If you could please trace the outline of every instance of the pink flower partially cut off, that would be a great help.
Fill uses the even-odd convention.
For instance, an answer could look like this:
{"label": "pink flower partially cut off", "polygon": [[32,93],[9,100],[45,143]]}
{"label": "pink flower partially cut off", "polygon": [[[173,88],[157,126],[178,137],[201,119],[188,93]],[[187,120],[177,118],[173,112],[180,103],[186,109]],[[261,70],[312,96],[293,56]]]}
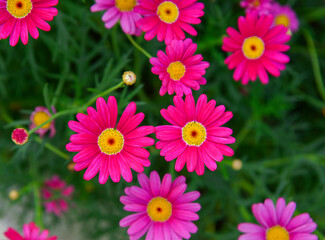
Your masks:
{"label": "pink flower partially cut off", "polygon": [[198,175],[203,175],[205,166],[213,172],[217,169],[216,161],[221,162],[224,156],[231,156],[235,153],[227,144],[231,144],[235,142],[235,138],[231,136],[232,129],[222,126],[232,118],[232,112],[225,112],[225,106],[221,105],[216,107],[216,100],[207,101],[207,96],[203,94],[199,98],[196,105],[193,95],[187,95],[184,101],[181,97],[175,96],[174,101],[175,106],[170,106],[166,109],[161,109],[161,114],[171,125],[156,126],[156,135],[159,140],[156,144],[156,148],[161,150],[160,155],[165,157],[165,161],[173,161],[176,157],[175,170],[181,171],[186,163],[189,173],[195,170]]}
{"label": "pink flower partially cut off", "polygon": [[283,6],[277,3],[275,3],[273,4],[272,5],[271,13],[274,17],[274,25],[282,25],[288,28],[291,32],[295,32],[298,30],[299,26],[299,21],[295,12],[292,8],[288,5]]}
{"label": "pink flower partially cut off", "polygon": [[199,228],[192,222],[200,219],[197,213],[201,208],[200,203],[192,203],[200,197],[200,193],[195,191],[184,193],[187,187],[185,182],[186,178],[183,176],[178,177],[173,181],[170,173],[166,174],[161,181],[157,172],[153,171],[150,175],[150,180],[146,175],[142,173],[138,175],[138,180],[141,187],[133,186],[125,188],[125,192],[126,196],[122,196],[120,200],[124,205],[125,210],[134,213],[120,220],[120,227],[129,227],[127,231],[131,240],[135,240],[139,239],[146,234],[146,240],[175,240],[190,239],[192,233],[196,233]]}
{"label": "pink flower partially cut off", "polygon": [[[47,108],[42,106],[37,106],[30,116],[30,119],[31,123],[29,126],[30,129],[32,129],[40,125],[49,119],[52,115]],[[42,139],[46,133],[46,132],[50,131],[50,137],[54,137],[54,136],[56,133],[55,124],[55,120],[53,120],[43,126],[34,132],[39,134]],[[56,111],[54,107],[52,107],[53,114],[54,113],[56,113]]]}
{"label": "pink flower partially cut off", "polygon": [[158,51],[157,56],[150,59],[151,64],[153,65],[152,70],[153,74],[159,75],[159,78],[162,82],[162,86],[158,94],[163,95],[167,93],[171,95],[175,92],[180,96],[192,94],[192,90],[199,90],[201,85],[205,85],[207,81],[203,76],[206,72],[206,68],[209,68],[209,63],[204,61],[201,54],[194,55],[197,48],[197,45],[193,43],[191,39],[187,39],[185,40],[173,40],[171,44],[166,46],[166,54],[162,51]]}
{"label": "pink flower partially cut off", "polygon": [[87,168],[83,178],[90,181],[99,171],[99,183],[104,184],[110,176],[113,182],[120,182],[121,175],[128,182],[132,182],[132,174],[131,169],[140,172],[144,171],[144,167],[150,166],[149,153],[144,147],[152,146],[155,140],[146,136],[154,132],[154,126],[144,126],[138,127],[144,118],[144,114],[140,113],[136,114],[136,105],[133,101],[127,106],[118,122],[117,123],[118,112],[117,103],[115,97],[110,96],[107,102],[102,98],[98,98],[96,102],[97,112],[93,107],[88,107],[87,111],[88,115],[81,113],[77,114],[78,121],[69,121],[69,128],[77,133],[70,137],[71,142],[66,145],[66,149],[71,152],[80,152],[73,157],[73,161],[76,163],[75,170],[80,171]]}
{"label": "pink flower partially cut off", "polygon": [[40,228],[35,225],[36,224],[32,222],[28,224],[24,224],[23,229],[23,235],[20,234],[15,230],[11,228],[7,228],[9,229],[3,234],[10,240],[56,240],[57,238],[57,236],[48,237],[50,231],[46,230],[41,231]]}
{"label": "pink flower partially cut off", "polygon": [[140,36],[142,32],[140,28],[138,28],[135,24],[137,20],[141,19],[141,15],[134,10],[135,6],[138,4],[138,0],[95,0],[95,4],[91,6],[91,12],[105,11],[102,17],[102,21],[105,23],[105,27],[108,29],[112,28],[120,19],[120,24],[123,31],[127,34],[133,35]]}
{"label": "pink flower partially cut off", "polygon": [[49,24],[45,21],[52,21],[54,16],[58,14],[57,9],[53,7],[58,4],[58,0],[0,0],[0,38],[5,39],[10,35],[10,45],[14,46],[19,42],[19,37],[25,46],[28,42],[28,36],[30,34],[36,40],[39,36],[38,28],[45,31],[49,31],[51,28]]}
{"label": "pink flower partially cut off", "polygon": [[264,203],[253,204],[252,209],[254,215],[259,224],[259,225],[251,223],[242,223],[238,225],[238,231],[245,233],[239,237],[238,240],[311,240],[318,240],[318,237],[312,233],[317,227],[308,213],[303,213],[298,215],[293,218],[292,217],[296,208],[296,203],[291,202],[286,205],[285,199],[279,197],[275,207],[271,199],[266,199]]}
{"label": "pink flower partially cut off", "polygon": [[288,29],[283,26],[273,26],[273,15],[263,15],[259,17],[255,14],[247,14],[246,17],[239,17],[238,22],[239,32],[231,27],[227,28],[228,36],[223,39],[222,51],[223,50],[232,54],[225,59],[225,63],[230,70],[235,69],[233,76],[233,78],[237,81],[241,80],[242,84],[248,84],[249,81],[256,81],[257,75],[263,84],[267,84],[269,80],[268,72],[275,77],[279,77],[281,73],[279,72],[285,70],[285,64],[289,62],[290,58],[283,53],[289,50],[290,46],[284,44],[290,40],[291,36],[287,34]]}
{"label": "pink flower partially cut off", "polygon": [[57,216],[61,216],[62,214],[63,213],[67,211],[69,207],[68,202],[72,197],[72,195],[74,191],[74,187],[71,185],[66,185],[66,182],[60,179],[59,176],[55,175],[50,179],[46,181],[45,181],[44,185],[42,189],[42,196],[44,200],[44,202],[45,208],[48,213],[53,213]]}
{"label": "pink flower partially cut off", "polygon": [[140,5],[134,9],[144,17],[136,22],[137,26],[141,28],[145,33],[146,31],[144,38],[148,41],[152,40],[153,38],[157,36],[158,41],[164,41],[169,45],[173,39],[180,40],[185,39],[184,31],[196,37],[197,32],[191,25],[201,23],[200,17],[204,16],[204,4],[195,0],[172,0],[168,1],[164,0],[139,0]]}
{"label": "pink flower partially cut off", "polygon": [[245,8],[246,13],[256,13],[259,15],[265,15],[270,14],[270,13],[272,6],[273,0],[243,0],[240,2],[240,6],[243,8]]}

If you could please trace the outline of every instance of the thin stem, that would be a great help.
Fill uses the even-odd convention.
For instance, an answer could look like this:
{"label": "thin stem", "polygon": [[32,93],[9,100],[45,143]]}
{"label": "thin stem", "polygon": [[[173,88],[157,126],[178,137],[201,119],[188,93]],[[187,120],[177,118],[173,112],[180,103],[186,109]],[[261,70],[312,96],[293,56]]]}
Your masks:
{"label": "thin stem", "polygon": [[152,56],[137,43],[136,43],[132,37],[130,35],[126,34],[127,37],[132,44],[147,57],[150,59]]}
{"label": "thin stem", "polygon": [[83,106],[65,110],[57,113],[53,115],[46,121],[34,128],[27,132],[30,135],[39,129],[43,126],[52,121],[60,116],[84,111],[86,108],[96,101],[97,98],[108,94],[113,91],[123,86],[124,84],[122,80],[121,82],[105,91],[101,93],[100,93],[92,98],[85,104]]}
{"label": "thin stem", "polygon": [[60,95],[61,92],[66,78],[66,74],[65,74],[62,76],[61,77],[57,86],[54,97],[52,100],[51,104],[49,105],[54,106],[55,106],[59,95]]}
{"label": "thin stem", "polygon": [[175,177],[176,173],[175,170],[175,166],[173,162],[170,162],[169,165],[169,172],[171,175],[172,179],[175,179],[176,175]]}
{"label": "thin stem", "polygon": [[35,222],[37,226],[38,226],[42,229],[44,228],[42,218],[42,210],[41,201],[41,197],[39,185],[35,180],[33,187],[34,198],[35,212]]}
{"label": "thin stem", "polygon": [[322,78],[320,67],[318,59],[317,53],[313,39],[309,31],[305,29],[303,31],[307,44],[307,47],[310,55],[313,69],[316,85],[317,88],[320,95],[323,100],[324,102],[325,100],[325,89],[324,84]]}
{"label": "thin stem", "polygon": [[252,117],[246,122],[245,126],[244,126],[236,137],[236,141],[233,146],[234,147],[232,147],[234,151],[238,148],[240,144],[246,137],[250,131],[254,121],[253,117]]}
{"label": "thin stem", "polygon": [[[70,158],[68,154],[66,154],[59,149],[54,146],[53,145],[49,143],[45,143],[44,146],[48,149],[56,154],[66,160],[70,160]],[[41,144],[43,140],[39,137],[37,136],[33,139],[35,139],[35,141]]]}

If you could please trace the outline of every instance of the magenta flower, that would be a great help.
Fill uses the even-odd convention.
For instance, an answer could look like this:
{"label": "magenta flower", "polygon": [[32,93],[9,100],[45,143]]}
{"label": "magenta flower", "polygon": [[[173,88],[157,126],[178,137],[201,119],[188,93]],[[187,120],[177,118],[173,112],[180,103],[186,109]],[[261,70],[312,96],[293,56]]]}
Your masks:
{"label": "magenta flower", "polygon": [[257,13],[258,15],[269,14],[272,7],[272,4],[273,0],[241,0],[240,5],[243,9],[244,7],[246,11],[246,13]]}
{"label": "magenta flower", "polygon": [[141,15],[133,10],[137,4],[137,0],[94,0],[97,2],[91,6],[91,11],[94,12],[101,11],[105,11],[102,17],[103,22],[105,23],[105,27],[108,29],[112,28],[120,19],[121,29],[127,34],[133,35],[140,36],[142,32],[140,28],[138,28],[135,24],[137,20],[141,19]]}
{"label": "magenta flower", "polygon": [[191,39],[186,39],[185,41],[179,40],[173,40],[171,44],[166,46],[166,54],[162,51],[158,51],[157,55],[158,58],[153,57],[149,60],[153,66],[152,71],[154,74],[159,75],[159,78],[162,82],[162,86],[159,91],[160,95],[164,95],[167,91],[171,96],[175,91],[178,96],[183,96],[183,94],[192,94],[192,89],[199,90],[200,86],[206,84],[206,79],[202,76],[206,73],[205,69],[209,67],[209,63],[204,61],[202,55],[194,55],[197,48],[197,45],[193,43]]}
{"label": "magenta flower", "polygon": [[290,202],[287,206],[284,198],[280,198],[277,200],[276,207],[270,199],[266,199],[264,203],[253,204],[252,209],[254,215],[260,225],[255,224],[251,223],[242,223],[238,225],[238,231],[245,233],[238,238],[238,240],[318,240],[318,236],[311,234],[317,227],[317,226],[310,217],[308,213],[304,213],[292,218],[294,212],[296,208],[296,203]]}
{"label": "magenta flower", "polygon": [[274,17],[274,25],[282,25],[288,28],[290,31],[295,32],[298,30],[299,26],[299,21],[294,10],[289,6],[288,5],[282,6],[280,4],[276,3],[275,2],[272,6],[271,13]]}
{"label": "magenta flower", "polygon": [[18,145],[24,145],[28,140],[29,136],[27,130],[23,128],[16,128],[12,133],[11,137],[13,142]]}
{"label": "magenta flower", "polygon": [[0,13],[1,17],[0,22],[0,38],[5,39],[10,35],[10,45],[15,46],[20,38],[23,44],[26,45],[28,42],[28,32],[36,40],[39,36],[38,28],[45,31],[49,31],[51,28],[49,24],[45,21],[52,21],[54,16],[56,16],[58,12],[53,6],[57,5],[58,0],[0,0]]}
{"label": "magenta flower", "polygon": [[[40,125],[46,121],[52,116],[51,114],[46,107],[40,106],[39,106],[35,108],[30,117],[31,124],[30,124],[29,128],[32,129]],[[41,138],[45,135],[47,131],[50,131],[50,137],[52,137],[54,136],[56,132],[54,120],[52,120],[52,121],[46,124],[39,129],[35,131],[35,132],[39,134]],[[52,107],[52,111],[55,113],[56,112],[54,107]]]}
{"label": "magenta flower", "polygon": [[71,152],[80,152],[73,157],[73,160],[76,164],[74,168],[77,171],[87,168],[83,178],[90,181],[99,171],[99,183],[104,184],[110,175],[113,182],[119,182],[121,175],[128,182],[132,182],[132,175],[131,168],[137,172],[145,171],[143,167],[150,167],[149,152],[143,148],[154,144],[154,139],[145,136],[154,132],[154,126],[144,126],[138,127],[145,117],[143,113],[135,114],[136,110],[136,105],[133,101],[127,106],[116,126],[118,114],[117,102],[114,96],[109,96],[107,104],[103,98],[98,98],[96,103],[97,111],[93,107],[88,107],[87,111],[88,115],[81,113],[77,114],[78,121],[69,121],[69,127],[77,133],[70,137],[71,142],[66,145],[66,149]]}
{"label": "magenta flower", "polygon": [[177,39],[183,40],[185,37],[184,31],[196,37],[197,31],[189,24],[199,24],[202,22],[199,18],[204,15],[203,8],[204,10],[204,4],[194,0],[139,0],[140,5],[135,8],[137,12],[144,16],[142,19],[138,20],[136,24],[146,33],[144,37],[148,41],[157,36],[158,41],[164,41],[168,44],[170,44],[172,40]]}
{"label": "magenta flower", "polygon": [[200,219],[197,213],[201,208],[199,203],[191,203],[199,198],[200,193],[196,191],[189,192],[184,194],[187,187],[185,182],[186,178],[181,176],[172,181],[171,174],[166,174],[162,181],[156,171],[150,173],[150,180],[146,175],[142,173],[138,175],[138,180],[141,187],[135,186],[125,188],[125,192],[126,196],[121,196],[120,201],[125,205],[124,210],[136,213],[123,218],[120,222],[120,227],[129,227],[127,232],[132,240],[136,240],[141,238],[147,232],[146,240],[155,240],[174,239],[180,240],[184,238],[189,239],[192,233],[197,233],[197,228],[193,221]]}
{"label": "magenta flower", "polygon": [[71,185],[67,186],[65,181],[61,180],[58,175],[54,175],[51,179],[45,181],[44,186],[42,189],[42,196],[45,201],[44,202],[45,207],[47,212],[49,213],[53,212],[55,215],[60,216],[62,213],[67,211],[69,206],[68,205],[68,200],[70,200],[72,195],[74,191],[74,187]]}
{"label": "magenta flower", "polygon": [[33,222],[32,222],[28,224],[24,224],[23,229],[23,236],[21,235],[15,230],[11,228],[7,228],[9,229],[3,234],[10,240],[56,240],[57,238],[57,236],[48,237],[49,233],[49,231],[48,230],[40,231],[40,228],[36,226]]}
{"label": "magenta flower", "polygon": [[269,80],[267,72],[276,77],[280,77],[280,71],[285,70],[285,64],[289,62],[290,58],[284,54],[290,47],[284,44],[289,41],[291,37],[287,34],[287,28],[283,26],[272,26],[273,18],[271,15],[263,15],[257,18],[257,14],[247,14],[246,17],[239,17],[238,22],[239,30],[240,32],[231,27],[227,28],[227,32],[229,36],[224,38],[222,49],[227,52],[231,52],[232,54],[226,58],[225,62],[230,70],[235,68],[233,78],[237,81],[241,80],[243,84],[247,84],[250,80],[255,81],[258,76],[263,84],[267,84]]}
{"label": "magenta flower", "polygon": [[233,150],[225,144],[230,144],[235,142],[235,138],[231,137],[232,131],[230,128],[222,127],[222,125],[229,121],[233,116],[232,112],[225,112],[225,107],[222,105],[216,107],[216,100],[207,101],[207,96],[202,94],[199,98],[195,107],[195,101],[193,95],[187,95],[184,101],[181,97],[175,96],[174,101],[175,106],[169,106],[168,109],[162,109],[161,114],[171,125],[156,126],[156,135],[159,140],[156,144],[156,148],[161,150],[160,155],[165,157],[166,161],[171,161],[177,157],[175,167],[176,171],[180,171],[186,163],[188,171],[193,173],[194,169],[198,175],[203,175],[205,164],[212,172],[217,169],[216,161],[223,161],[223,155],[230,156],[234,154]]}

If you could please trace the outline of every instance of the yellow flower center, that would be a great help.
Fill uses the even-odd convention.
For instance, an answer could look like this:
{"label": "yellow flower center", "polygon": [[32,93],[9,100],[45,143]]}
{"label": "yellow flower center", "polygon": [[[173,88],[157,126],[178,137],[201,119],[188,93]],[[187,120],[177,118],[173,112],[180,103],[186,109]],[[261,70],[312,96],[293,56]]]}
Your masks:
{"label": "yellow flower center", "polygon": [[[36,126],[38,126],[45,122],[46,121],[50,118],[50,114],[49,116],[46,112],[42,111],[40,111],[35,114],[33,119]],[[51,123],[50,121],[49,123],[48,123],[41,127],[41,128],[46,129],[50,127]]]}
{"label": "yellow flower center", "polygon": [[265,47],[264,43],[262,39],[256,36],[254,36],[245,39],[242,46],[242,50],[245,57],[252,60],[260,58],[263,54],[265,49]]}
{"label": "yellow flower center", "polygon": [[111,128],[107,128],[109,129],[106,129],[99,135],[98,140],[98,145],[102,153],[104,153],[108,155],[114,155],[118,153],[123,149],[124,143],[124,138],[122,134],[118,130]]}
{"label": "yellow flower center", "polygon": [[136,0],[115,0],[115,4],[117,8],[121,11],[132,11],[134,7],[135,7],[137,3]]}
{"label": "yellow flower center", "polygon": [[289,27],[290,23],[290,19],[289,18],[286,14],[281,14],[275,17],[275,25],[282,25],[286,27]]}
{"label": "yellow flower center", "polygon": [[185,74],[186,70],[185,66],[179,61],[171,62],[167,69],[167,71],[169,74],[171,79],[177,81],[181,79]]}
{"label": "yellow flower center", "polygon": [[204,126],[200,123],[193,121],[192,122],[188,122],[182,129],[182,138],[185,142],[187,144],[191,146],[199,146],[206,140],[207,136],[206,130]]}
{"label": "yellow flower center", "polygon": [[158,197],[154,198],[148,203],[147,208],[147,212],[152,221],[159,222],[164,222],[168,220],[172,214],[172,206],[170,202],[166,199],[161,197]]}
{"label": "yellow flower center", "polygon": [[166,23],[173,23],[178,19],[179,15],[179,10],[176,4],[170,1],[166,1],[164,2],[163,2],[159,5],[157,10],[157,14],[162,21]]}
{"label": "yellow flower center", "polygon": [[289,234],[286,229],[283,228],[277,225],[269,229],[268,230],[266,234],[266,240],[289,240],[290,238]]}
{"label": "yellow flower center", "polygon": [[255,8],[256,7],[260,6],[260,0],[253,0],[252,4]]}
{"label": "yellow flower center", "polygon": [[13,17],[18,18],[23,18],[25,17],[31,12],[32,8],[32,4],[31,0],[7,0],[7,10]]}

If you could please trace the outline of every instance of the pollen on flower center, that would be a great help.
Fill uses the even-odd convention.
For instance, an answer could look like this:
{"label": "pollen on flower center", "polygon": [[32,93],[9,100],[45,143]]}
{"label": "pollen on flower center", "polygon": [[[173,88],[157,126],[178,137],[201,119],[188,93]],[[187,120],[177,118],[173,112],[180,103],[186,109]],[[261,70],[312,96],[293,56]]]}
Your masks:
{"label": "pollen on flower center", "polygon": [[164,2],[163,2],[159,5],[157,10],[157,14],[162,21],[169,24],[173,23],[178,19],[179,15],[179,10],[176,4],[170,1],[166,1]]}
{"label": "pollen on flower center", "polygon": [[172,204],[166,199],[161,197],[157,197],[155,198],[154,198],[148,203],[147,208],[147,212],[152,221],[159,222],[164,222],[168,220],[172,214]]}
{"label": "pollen on flower center", "polygon": [[33,7],[32,4],[31,0],[7,0],[7,10],[13,17],[18,18],[23,18],[27,16],[31,11]]}
{"label": "pollen on flower center", "polygon": [[98,145],[102,153],[104,153],[108,155],[114,155],[118,153],[123,149],[124,143],[124,138],[120,131],[116,130],[118,129],[109,128],[107,129],[106,129],[99,135],[98,140]]}
{"label": "pollen on flower center", "polygon": [[246,58],[253,60],[260,58],[263,54],[265,49],[265,45],[262,39],[256,36],[251,36],[253,37],[246,38],[243,43],[242,48],[243,53]]}
{"label": "pollen on flower center", "polygon": [[137,0],[115,0],[115,4],[117,8],[121,11],[132,11],[134,7],[135,7],[137,2],[135,1]]}
{"label": "pollen on flower center", "polygon": [[171,79],[177,81],[181,79],[185,74],[186,70],[185,66],[179,61],[171,62],[167,69],[167,71],[169,74]]}
{"label": "pollen on flower center", "polygon": [[282,228],[282,227],[277,225],[267,230],[266,235],[266,240],[288,240],[290,239],[289,234],[286,229]]}
{"label": "pollen on flower center", "polygon": [[182,129],[182,138],[186,144],[190,145],[191,146],[200,146],[206,140],[207,136],[206,130],[204,126],[200,123],[193,121],[192,122],[188,122]]}
{"label": "pollen on flower center", "polygon": [[[50,117],[47,113],[43,111],[38,111],[40,112],[36,112],[33,119],[36,126],[39,126],[40,125],[49,119]],[[48,123],[41,127],[41,128],[46,129],[50,127],[51,123],[50,121],[49,123]]]}
{"label": "pollen on flower center", "polygon": [[290,19],[289,18],[286,14],[281,14],[275,17],[275,25],[282,25],[286,27],[289,27],[290,23]]}

